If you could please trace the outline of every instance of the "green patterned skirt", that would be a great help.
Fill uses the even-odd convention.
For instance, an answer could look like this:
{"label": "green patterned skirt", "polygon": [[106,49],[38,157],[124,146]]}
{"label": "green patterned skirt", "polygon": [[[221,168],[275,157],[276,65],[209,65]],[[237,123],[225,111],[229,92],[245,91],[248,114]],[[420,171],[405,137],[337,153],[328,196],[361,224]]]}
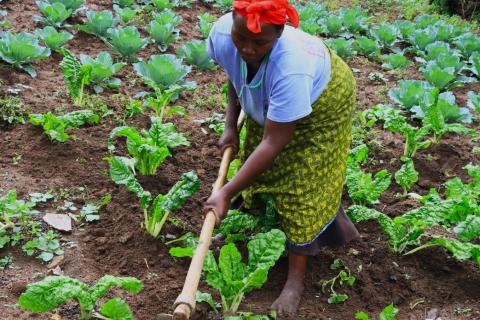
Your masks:
{"label": "green patterned skirt", "polygon": [[[253,184],[242,193],[247,208],[251,207],[254,195],[260,193],[267,193],[273,196],[273,204],[279,215],[281,228],[286,234],[290,242],[297,244],[305,244],[311,242],[335,216],[339,207],[345,178],[346,160],[351,141],[351,128],[356,99],[356,84],[352,72],[345,62],[331,51],[331,77],[326,89],[312,106],[313,111],[310,115],[298,121],[293,138],[275,160],[272,167],[259,176]],[[251,154],[262,140],[264,128],[251,119],[247,117],[245,122],[246,130],[246,137],[243,150],[240,155],[242,162]]]}

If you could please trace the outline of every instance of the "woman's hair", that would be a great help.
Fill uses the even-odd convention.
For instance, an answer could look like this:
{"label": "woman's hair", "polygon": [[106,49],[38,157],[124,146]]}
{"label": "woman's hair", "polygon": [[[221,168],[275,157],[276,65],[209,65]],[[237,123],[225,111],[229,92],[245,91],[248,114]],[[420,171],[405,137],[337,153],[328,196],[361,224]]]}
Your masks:
{"label": "woman's hair", "polygon": [[[278,24],[270,24],[274,26],[275,30],[278,34],[280,32],[284,29],[284,25]],[[232,15],[234,19],[235,17],[239,14],[234,11],[232,11]]]}

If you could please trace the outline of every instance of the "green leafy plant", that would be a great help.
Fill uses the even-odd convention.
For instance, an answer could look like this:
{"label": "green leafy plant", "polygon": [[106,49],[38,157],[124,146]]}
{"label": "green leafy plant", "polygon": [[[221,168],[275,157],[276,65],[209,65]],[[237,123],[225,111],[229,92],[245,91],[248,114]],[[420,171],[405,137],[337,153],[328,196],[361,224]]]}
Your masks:
{"label": "green leafy plant", "polygon": [[206,274],[206,279],[208,284],[219,291],[222,299],[222,306],[224,315],[234,315],[236,312],[243,298],[244,294],[256,288],[259,288],[266,282],[269,270],[280,257],[284,250],[285,246],[286,237],[284,233],[276,228],[268,232],[257,234],[254,239],[248,242],[247,246],[249,254],[248,264],[242,263],[242,257],[235,244],[230,243],[222,247],[218,259],[218,265],[213,257],[207,258],[204,264],[204,270]]}
{"label": "green leafy plant", "polygon": [[480,52],[476,51],[470,57],[469,62],[471,66],[470,65],[469,70],[477,76],[477,78],[480,78]]}
{"label": "green leafy plant", "polygon": [[426,50],[426,47],[430,44],[435,42],[436,40],[436,35],[435,30],[431,28],[427,29],[418,29],[418,28],[410,34],[408,38],[408,40],[413,46],[413,51],[417,52],[421,52]]}
{"label": "green leafy plant", "polygon": [[223,12],[227,12],[230,11],[233,5],[233,0],[213,0],[213,6]]}
{"label": "green leafy plant", "polygon": [[111,196],[112,195],[108,194],[102,198],[98,204],[90,203],[85,204],[82,208],[80,212],[80,218],[86,222],[88,223],[89,222],[96,221],[100,220],[100,216],[98,213],[102,207],[106,206],[111,200]]}
{"label": "green leafy plant", "polygon": [[403,191],[403,196],[406,196],[408,192],[411,188],[418,180],[419,175],[414,166],[412,158],[402,158],[403,165],[395,174],[395,179],[398,184],[402,187]]}
{"label": "green leafy plant", "polygon": [[334,14],[330,14],[326,16],[325,16],[321,21],[323,25],[323,32],[332,37],[338,36],[343,30],[343,28],[342,19],[338,16]]}
{"label": "green leafy plant", "polygon": [[191,67],[182,64],[182,59],[177,58],[175,55],[167,54],[161,55],[152,55],[147,63],[144,62],[134,63],[134,69],[150,87],[163,91],[173,87],[174,86],[178,86],[183,89],[191,89],[195,88],[195,82],[188,82],[184,80],[185,76],[191,71]]}
{"label": "green leafy plant", "polygon": [[129,7],[134,5],[135,4],[135,0],[114,0],[113,3],[121,7]]}
{"label": "green leafy plant", "polygon": [[175,27],[179,26],[183,19],[173,11],[169,9],[165,9],[160,13],[155,14],[153,17],[154,21],[155,21],[162,25],[169,24],[170,24]]}
{"label": "green leafy plant", "polygon": [[[393,304],[389,305],[383,309],[379,315],[379,320],[395,320],[397,315],[399,311],[399,309],[394,307]],[[358,320],[370,320],[371,318],[364,312],[357,312],[355,315],[355,319]]]}
{"label": "green leafy plant", "polygon": [[108,31],[109,41],[108,39],[109,46],[123,57],[127,58],[129,62],[136,61],[135,55],[137,52],[148,44],[148,40],[141,38],[140,34],[135,26],[127,26],[122,28],[110,29]]}
{"label": "green leafy plant", "polygon": [[454,67],[448,67],[444,68],[439,65],[435,59],[434,61],[428,62],[426,66],[421,68],[420,70],[427,81],[433,86],[441,90],[446,90],[458,87],[462,87],[466,82],[470,82],[469,78],[465,77],[457,78],[457,74]]}
{"label": "green leafy plant", "polygon": [[139,134],[135,128],[123,126],[113,129],[109,137],[108,148],[112,153],[115,149],[113,142],[115,137],[124,135],[127,139],[127,148],[131,156],[135,159],[134,164],[141,174],[146,175],[154,175],[158,167],[167,157],[171,155],[169,150],[182,145],[186,146],[190,145],[183,134],[177,133],[175,125],[171,123],[162,123],[160,118],[156,117],[151,117],[151,126],[148,131],[144,130]]}
{"label": "green leafy plant", "polygon": [[174,210],[183,205],[188,198],[199,190],[200,182],[197,176],[193,171],[182,175],[181,179],[172,187],[166,195],[159,194],[153,201],[150,192],[144,190],[135,177],[133,169],[134,165],[133,159],[115,156],[107,159],[110,164],[110,177],[116,184],[125,185],[128,190],[135,193],[139,199],[141,208],[144,210],[144,225],[148,233],[154,237],[158,237],[159,234],[170,213]]}
{"label": "green leafy plant", "polygon": [[[93,312],[98,300],[102,298],[111,288],[119,287],[129,292],[136,293],[141,292],[143,285],[140,280],[130,277],[118,277],[107,275],[99,280],[95,285],[90,286],[78,280],[65,276],[49,276],[38,282],[27,285],[27,289],[19,298],[19,304],[21,308],[36,313],[42,313],[51,311],[66,303],[71,299],[75,300],[80,305],[80,319],[84,320],[91,319],[98,316]],[[110,319],[133,319],[132,313],[126,302],[119,298],[113,298],[104,303],[100,309],[101,315]]]}
{"label": "green leafy plant", "polygon": [[70,136],[65,131],[66,129],[77,128],[87,123],[97,123],[99,120],[99,116],[95,114],[90,110],[78,110],[60,116],[56,116],[50,112],[43,114],[29,114],[29,122],[34,125],[42,125],[44,132],[52,141],[63,142],[67,141]]}
{"label": "green leafy plant", "polygon": [[204,13],[198,16],[199,21],[197,27],[203,38],[207,38],[214,23],[216,19],[216,17],[207,12]]}
{"label": "green leafy plant", "polygon": [[393,25],[385,23],[381,24],[377,27],[371,28],[370,31],[371,35],[379,42],[382,47],[389,48],[393,46],[397,40],[398,32],[397,28]]}
{"label": "green leafy plant", "polygon": [[366,31],[369,27],[367,21],[368,13],[363,11],[358,8],[342,8],[340,11],[340,17],[344,26],[349,32],[353,34],[357,34]]}
{"label": "green leafy plant", "polygon": [[480,113],[480,94],[475,94],[473,91],[469,91],[467,94],[469,99],[467,105],[470,109],[474,110]]}
{"label": "green leafy plant", "polygon": [[471,56],[474,52],[479,52],[480,50],[480,37],[470,32],[467,32],[458,37],[453,41],[456,46],[461,52],[465,58],[467,58]]}
{"label": "green leafy plant", "polygon": [[340,293],[340,294],[335,291],[334,287],[337,282],[341,285],[346,284],[351,287],[353,286],[356,280],[355,276],[353,276],[349,268],[345,265],[341,259],[335,259],[331,265],[329,269],[336,270],[341,269],[337,275],[331,279],[327,280],[321,281],[321,289],[324,294],[329,294],[328,303],[331,304],[338,304],[343,302],[348,299],[348,295],[344,293]]}
{"label": "green leafy plant", "polygon": [[380,48],[375,40],[369,38],[364,36],[361,36],[356,38],[354,44],[353,42],[353,47],[355,51],[367,57],[376,58],[378,57],[380,52]]}
{"label": "green leafy plant", "polygon": [[113,63],[112,58],[108,52],[102,50],[95,59],[89,56],[81,54],[80,57],[81,68],[88,68],[90,71],[90,75],[89,82],[93,84],[94,91],[97,93],[103,92],[104,88],[113,89],[118,89],[121,83],[120,79],[113,77],[118,71],[126,65],[125,63]]}
{"label": "green leafy plant", "polygon": [[389,55],[383,56],[383,58],[385,62],[382,66],[383,68],[391,70],[396,69],[404,69],[411,65],[412,63],[411,61],[402,54],[391,54]]}
{"label": "green leafy plant", "polygon": [[84,86],[90,84],[92,66],[87,64],[82,66],[73,53],[67,49],[61,47],[61,52],[64,57],[60,64],[64,74],[64,79],[73,101],[77,106],[83,106],[84,98]]}
{"label": "green leafy plant", "polygon": [[352,41],[344,39],[345,38],[338,38],[336,39],[331,39],[327,40],[328,45],[341,57],[343,58],[347,58],[355,54],[353,50],[353,48]]}
{"label": "green leafy plant", "polygon": [[17,34],[7,31],[5,32],[0,32],[0,58],[7,63],[13,65],[14,67],[26,72],[32,77],[36,77],[37,73],[29,64],[35,60],[47,58],[51,52],[49,48],[43,47],[38,44],[38,40],[36,36],[30,33],[22,32]]}
{"label": "green leafy plant", "polygon": [[426,104],[430,100],[431,102],[432,97],[429,93],[433,90],[432,86],[428,82],[417,80],[399,80],[397,88],[393,88],[389,90],[388,95],[391,99],[403,107],[408,110],[412,109],[414,106],[418,106],[422,104]]}
{"label": "green leafy plant", "polygon": [[9,125],[17,123],[21,124],[25,123],[24,117],[27,111],[25,106],[18,97],[10,96],[6,96],[3,98],[0,97],[0,125],[5,125],[5,124]]}
{"label": "green leafy plant", "polygon": [[173,4],[169,1],[171,0],[151,0],[152,3],[159,12],[163,11],[166,9],[171,9],[173,8]]}
{"label": "green leafy plant", "polygon": [[[387,190],[391,182],[391,174],[386,170],[379,170],[372,179],[372,173],[364,173],[360,167],[360,163],[365,160],[367,155],[365,154],[360,158],[358,158],[358,154],[351,153],[348,158],[347,162],[346,181],[349,195],[353,202],[359,204],[370,205],[378,201],[382,193]],[[368,153],[368,148],[366,152]]]}
{"label": "green leafy plant", "polygon": [[47,233],[40,233],[34,238],[25,243],[22,247],[22,250],[29,256],[30,256],[37,252],[41,252],[37,257],[45,262],[52,260],[55,255],[60,255],[64,252],[57,237],[57,234],[50,229]]}
{"label": "green leafy plant", "polygon": [[62,3],[65,7],[66,9],[71,10],[74,12],[78,11],[84,3],[85,0],[45,0],[48,1],[50,3]]}
{"label": "green leafy plant", "polygon": [[116,14],[120,19],[123,23],[127,24],[128,23],[134,19],[138,11],[136,8],[132,8],[127,6],[126,7],[122,7],[118,5],[114,5],[113,8]]}
{"label": "green leafy plant", "polygon": [[37,0],[36,3],[40,10],[43,16],[35,16],[33,20],[41,22],[44,24],[56,27],[61,27],[64,21],[70,17],[72,13],[72,9],[67,9],[63,3],[59,2],[50,3],[46,1],[41,1]]}
{"label": "green leafy plant", "polygon": [[93,11],[87,11],[86,15],[87,17],[87,21],[85,25],[76,25],[76,28],[86,33],[95,35],[104,41],[108,35],[108,29],[115,27],[119,20],[118,18],[113,16],[113,13],[109,10],[104,10],[99,12]]}
{"label": "green leafy plant", "polygon": [[186,42],[181,48],[177,49],[177,55],[184,59],[189,64],[197,66],[200,70],[208,69],[212,70],[216,68],[216,67],[213,61],[209,56],[206,47],[206,42],[199,40],[191,40],[193,41]]}
{"label": "green leafy plant", "polygon": [[69,40],[73,39],[73,35],[66,31],[58,32],[54,27],[48,26],[44,28],[36,30],[36,34],[51,50],[59,52],[61,47]]}
{"label": "green leafy plant", "polygon": [[171,45],[178,41],[179,37],[179,31],[173,24],[169,23],[160,23],[155,20],[150,22],[148,30],[149,34],[156,43],[158,48],[161,52],[165,52],[168,48]]}

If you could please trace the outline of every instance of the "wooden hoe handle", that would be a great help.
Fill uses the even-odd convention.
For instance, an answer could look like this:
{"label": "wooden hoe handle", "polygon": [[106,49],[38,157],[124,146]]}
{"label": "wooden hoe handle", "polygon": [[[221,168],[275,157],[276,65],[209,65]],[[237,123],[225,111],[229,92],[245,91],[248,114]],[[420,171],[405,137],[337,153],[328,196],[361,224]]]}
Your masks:
{"label": "wooden hoe handle", "polygon": [[[200,235],[198,245],[196,249],[189,268],[182,291],[174,303],[174,309],[173,320],[188,320],[195,309],[196,301],[195,297],[198,286],[199,283],[204,260],[209,248],[211,240],[211,237],[216,220],[216,216],[212,209],[207,213]],[[229,146],[224,151],[217,179],[213,187],[212,193],[218,191],[224,184],[227,176],[229,165],[232,159],[233,153],[233,148]],[[238,129],[240,131],[243,120],[243,113],[239,116]]]}

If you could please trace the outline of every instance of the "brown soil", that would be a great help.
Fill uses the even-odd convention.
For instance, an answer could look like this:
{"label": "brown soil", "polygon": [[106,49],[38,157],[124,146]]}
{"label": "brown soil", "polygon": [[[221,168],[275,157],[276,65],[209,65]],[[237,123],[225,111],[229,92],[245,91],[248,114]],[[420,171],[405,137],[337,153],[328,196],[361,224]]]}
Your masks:
{"label": "brown soil", "polygon": [[[107,156],[106,140],[111,130],[118,125],[113,117],[106,117],[99,125],[82,127],[71,132],[77,137],[62,144],[51,143],[38,127],[29,124],[12,126],[0,130],[0,196],[15,187],[21,199],[31,192],[44,192],[51,188],[58,194],[67,191],[72,195],[68,198],[80,206],[87,202],[96,201],[106,194],[112,194],[112,200],[101,213],[101,221],[84,226],[75,225],[73,233],[61,235],[65,241],[73,241],[77,246],[67,249],[61,267],[65,274],[90,283],[105,274],[136,276],[144,282],[145,289],[137,295],[114,292],[128,300],[136,319],[153,320],[156,314],[171,311],[172,303],[181,291],[189,260],[172,258],[163,242],[152,238],[140,227],[143,217],[136,197],[122,186],[115,185],[107,175],[108,164],[101,159]],[[442,249],[431,248],[409,256],[400,256],[389,252],[385,236],[376,223],[368,222],[357,225],[362,237],[345,248],[327,249],[310,261],[305,292],[296,319],[353,319],[355,312],[362,310],[375,315],[384,307],[392,302],[401,309],[398,319],[424,319],[427,310],[438,308],[442,319],[480,319],[480,271],[473,263],[456,261]],[[183,94],[177,104],[188,107],[188,117],[173,119],[181,132],[189,132],[190,148],[177,148],[155,176],[140,179],[141,185],[153,194],[164,193],[177,181],[182,173],[195,169],[202,182],[201,190],[173,215],[176,223],[167,223],[162,232],[163,236],[179,236],[188,231],[199,232],[202,222],[202,206],[216,177],[220,156],[216,146],[218,137],[210,131],[203,131],[196,121],[211,115],[213,111],[221,112],[221,85],[227,80],[221,71],[193,71],[188,78],[198,82],[197,92]],[[50,58],[33,64],[39,74],[35,80],[0,63],[0,78],[4,84],[0,92],[4,94],[7,87],[20,83],[30,87],[21,92],[20,99],[35,113],[54,111],[57,107],[70,112],[75,109],[68,97],[59,64],[61,57],[54,53]],[[462,167],[471,162],[480,164],[480,155],[471,153],[474,143],[462,136],[448,135],[438,144],[417,154],[415,164],[421,178],[411,191],[425,195],[430,188],[438,188],[451,176],[467,177]],[[37,280],[48,274],[48,268],[36,259],[28,257],[18,248],[2,250],[2,256],[10,252],[18,269],[6,270],[0,273],[0,308],[3,319],[46,319],[45,315],[33,315],[9,306],[16,303],[26,284]],[[360,71],[356,75],[358,86],[358,109],[362,110],[378,103],[387,103],[386,91],[395,85],[396,77],[388,73],[386,83],[368,81],[369,72],[382,70],[379,65],[357,57],[348,62]],[[266,314],[270,305],[279,294],[286,278],[287,260],[283,258],[272,270],[265,286],[246,295],[240,310]],[[357,277],[357,283],[352,287],[338,290],[349,294],[349,299],[341,305],[328,305],[326,296],[321,294],[319,282],[335,275],[329,267],[334,258],[341,258]],[[393,174],[401,165],[399,159],[403,149],[403,141],[395,134],[379,131],[380,149],[373,156],[373,160],[366,169],[373,172],[385,167]],[[31,18],[38,12],[34,0],[18,1],[6,0],[0,5],[9,11],[8,19],[14,23],[13,29],[33,31],[37,26]],[[394,216],[418,206],[416,201],[395,197],[402,189],[394,183],[383,196],[377,208]],[[200,37],[194,26],[200,13],[212,9],[202,4],[195,4],[192,9],[177,10],[183,17],[181,41]],[[96,55],[99,51],[108,50],[102,42],[92,36],[77,32],[67,47],[77,53]],[[145,89],[130,65],[121,70],[121,94],[131,96]],[[466,105],[466,92],[479,89],[478,84],[454,91],[459,105]],[[107,92],[101,95],[118,115],[122,113],[122,104]],[[64,319],[74,319],[78,311],[72,304],[61,308],[59,314]],[[147,115],[127,119],[127,124],[142,128],[149,126]],[[219,318],[200,304],[195,317],[199,319]],[[87,1],[88,6],[97,10],[111,8],[111,1]],[[139,54],[144,58],[159,53],[154,45],[150,45]],[[43,212],[54,209],[55,203],[39,208]],[[409,69],[407,75],[415,79],[418,71]],[[201,290],[213,292],[205,284],[201,284]],[[16,165],[12,159],[19,155],[21,159]],[[344,205],[348,206],[350,200],[345,196]],[[75,192],[82,185],[86,191]],[[478,121],[473,127],[479,129]]]}

